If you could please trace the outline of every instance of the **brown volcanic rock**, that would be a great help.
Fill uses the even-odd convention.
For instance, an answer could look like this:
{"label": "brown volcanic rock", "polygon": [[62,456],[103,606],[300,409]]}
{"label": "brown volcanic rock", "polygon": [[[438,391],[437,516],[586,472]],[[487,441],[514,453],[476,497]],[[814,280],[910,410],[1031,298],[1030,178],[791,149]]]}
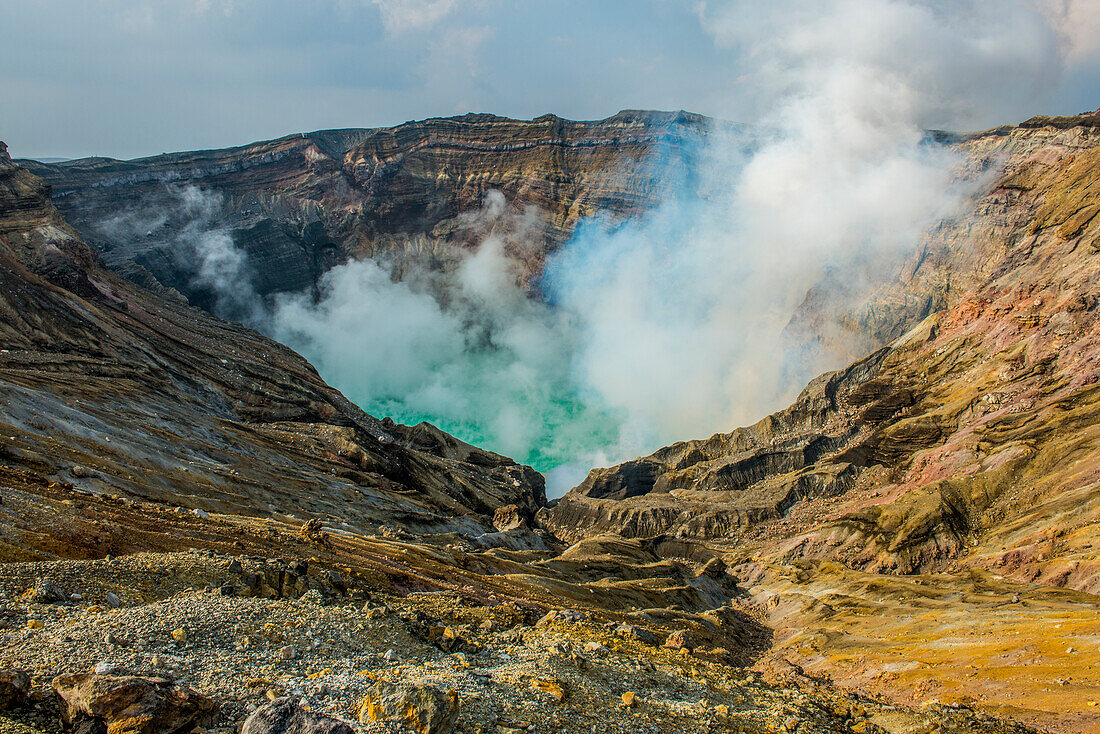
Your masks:
{"label": "brown volcanic rock", "polygon": [[215,715],[218,708],[212,700],[190,689],[160,678],[120,677],[88,673],[63,675],[54,679],[52,686],[64,703],[62,710],[62,719],[66,726],[80,726],[84,720],[100,720],[111,734],[185,734]]}
{"label": "brown volcanic rock", "polygon": [[[181,208],[177,191],[190,185],[219,196],[213,218],[247,252],[256,289],[260,294],[308,289],[332,266],[352,258],[386,255],[403,267],[443,267],[482,234],[465,214],[481,207],[487,191],[500,190],[515,212],[531,206],[524,239],[532,245],[524,255],[527,274],[538,273],[545,255],[568,237],[579,219],[598,212],[619,219],[638,214],[658,202],[672,182],[667,173],[689,157],[711,122],[690,113],[624,111],[602,121],[578,122],[547,115],[528,122],[481,114],[424,120],[383,129],[318,131],[230,149],[169,154],[131,161],[91,158],[55,164],[22,162],[51,185],[62,213],[104,257],[109,266],[145,285],[162,284],[186,293],[196,305],[208,308],[210,295],[194,283],[195,265],[186,253],[172,252],[171,236],[186,224],[174,211]],[[136,213],[149,225],[122,235],[116,227],[120,213]]]}
{"label": "brown volcanic rock", "polygon": [[358,525],[397,524],[421,531],[434,529],[485,532],[497,507],[514,503],[530,515],[545,503],[541,475],[506,458],[468,445],[426,425],[411,428],[377,422],[323,382],[310,365],[290,350],[251,331],[166,299],[162,300],[97,265],[97,257],[63,221],[46,196],[49,188],[0,153],[0,399],[3,403],[1,460],[10,467],[23,467],[91,492],[111,492],[211,511],[324,518]]}

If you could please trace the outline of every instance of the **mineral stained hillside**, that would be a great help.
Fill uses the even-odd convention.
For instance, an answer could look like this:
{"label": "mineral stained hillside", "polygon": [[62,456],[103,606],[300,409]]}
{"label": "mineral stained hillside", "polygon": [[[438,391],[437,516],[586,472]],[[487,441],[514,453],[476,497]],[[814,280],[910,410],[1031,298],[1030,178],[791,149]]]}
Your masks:
{"label": "mineral stained hillside", "polygon": [[617,467],[599,470],[550,508],[537,473],[423,425],[411,428],[375,420],[348,403],[291,350],[187,305],[171,289],[204,306],[183,263],[172,261],[161,236],[113,241],[98,227],[111,211],[163,195],[165,182],[214,190],[269,291],[309,286],[334,262],[386,248],[412,258],[436,256],[463,241],[458,229],[490,188],[538,205],[547,250],[586,213],[630,216],[661,198],[649,155],[670,138],[688,154],[705,121],[695,116],[627,113],[596,123],[468,117],[377,130],[319,133],[223,151],[33,167],[54,185],[55,210],[45,182],[0,153],[0,625],[0,732],[159,731],[680,732],[1100,732],[1100,524],[1097,281],[1100,276],[1100,118],[1037,119],[951,142],[991,181],[965,217],[931,231],[918,254],[860,308],[838,313],[812,293],[791,328],[827,321],[875,350],[846,369],[817,378],[792,406],[748,428],[670,447]]}

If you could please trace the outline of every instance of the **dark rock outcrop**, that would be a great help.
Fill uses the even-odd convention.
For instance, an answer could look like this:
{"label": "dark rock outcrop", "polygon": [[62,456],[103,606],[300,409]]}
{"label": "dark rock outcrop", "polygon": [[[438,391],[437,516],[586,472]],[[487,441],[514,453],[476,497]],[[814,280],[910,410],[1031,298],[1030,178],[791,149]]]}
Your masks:
{"label": "dark rock outcrop", "polygon": [[353,729],[346,724],[329,717],[306,711],[289,698],[283,697],[275,700],[259,708],[246,719],[241,729],[241,734],[353,734]]}

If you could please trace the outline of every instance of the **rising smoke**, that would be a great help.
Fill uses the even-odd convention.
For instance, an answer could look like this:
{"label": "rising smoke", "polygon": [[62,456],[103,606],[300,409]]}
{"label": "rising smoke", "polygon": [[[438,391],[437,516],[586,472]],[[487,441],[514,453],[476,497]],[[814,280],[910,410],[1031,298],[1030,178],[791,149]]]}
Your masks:
{"label": "rising smoke", "polygon": [[1016,1],[780,0],[773,2],[705,2],[698,5],[699,19],[720,46],[737,49],[747,73],[736,80],[740,96],[755,100],[753,137],[726,128],[711,130],[699,166],[680,191],[640,220],[617,225],[597,220],[583,223],[572,240],[550,259],[535,292],[522,285],[515,253],[524,247],[524,216],[493,192],[480,213],[488,235],[451,272],[403,272],[397,281],[390,263],[371,260],[350,262],[326,274],[317,299],[311,294],[285,295],[263,304],[238,283],[247,266],[221,238],[202,236],[197,277],[229,299],[224,305],[314,360],[325,377],[369,411],[406,421],[428,419],[461,437],[548,470],[550,495],[562,493],[590,467],[635,456],[669,442],[733,429],[785,404],[813,374],[838,366],[787,337],[786,325],[806,293],[828,271],[852,285],[856,297],[893,272],[930,225],[957,212],[976,183],[958,180],[956,153],[930,140],[928,128],[963,127],[994,112],[1003,119],[1018,119],[1056,81],[1069,41],[1058,25],[1073,5]]}

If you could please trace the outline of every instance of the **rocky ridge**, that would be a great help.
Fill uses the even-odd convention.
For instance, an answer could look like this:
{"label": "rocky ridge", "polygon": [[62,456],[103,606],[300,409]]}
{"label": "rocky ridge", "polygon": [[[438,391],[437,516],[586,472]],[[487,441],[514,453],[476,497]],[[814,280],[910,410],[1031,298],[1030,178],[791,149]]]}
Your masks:
{"label": "rocky ridge", "polygon": [[578,123],[547,114],[529,122],[482,114],[411,122],[391,128],[317,131],[230,149],[169,154],[130,161],[93,158],[50,164],[20,161],[54,187],[54,199],[64,216],[103,256],[108,265],[145,286],[184,293],[195,305],[211,309],[213,296],[198,282],[194,252],[180,252],[171,237],[198,216],[184,195],[189,188],[208,196],[207,226],[228,231],[249,260],[251,284],[259,294],[313,289],[326,270],[350,259],[387,257],[399,270],[410,267],[444,268],[484,235],[472,213],[482,208],[488,191],[500,191],[524,225],[525,251],[511,254],[524,263],[528,277],[538,272],[546,255],[569,236],[579,220],[597,213],[619,220],[639,214],[659,201],[686,167],[712,122],[694,114],[625,111],[604,120]]}

